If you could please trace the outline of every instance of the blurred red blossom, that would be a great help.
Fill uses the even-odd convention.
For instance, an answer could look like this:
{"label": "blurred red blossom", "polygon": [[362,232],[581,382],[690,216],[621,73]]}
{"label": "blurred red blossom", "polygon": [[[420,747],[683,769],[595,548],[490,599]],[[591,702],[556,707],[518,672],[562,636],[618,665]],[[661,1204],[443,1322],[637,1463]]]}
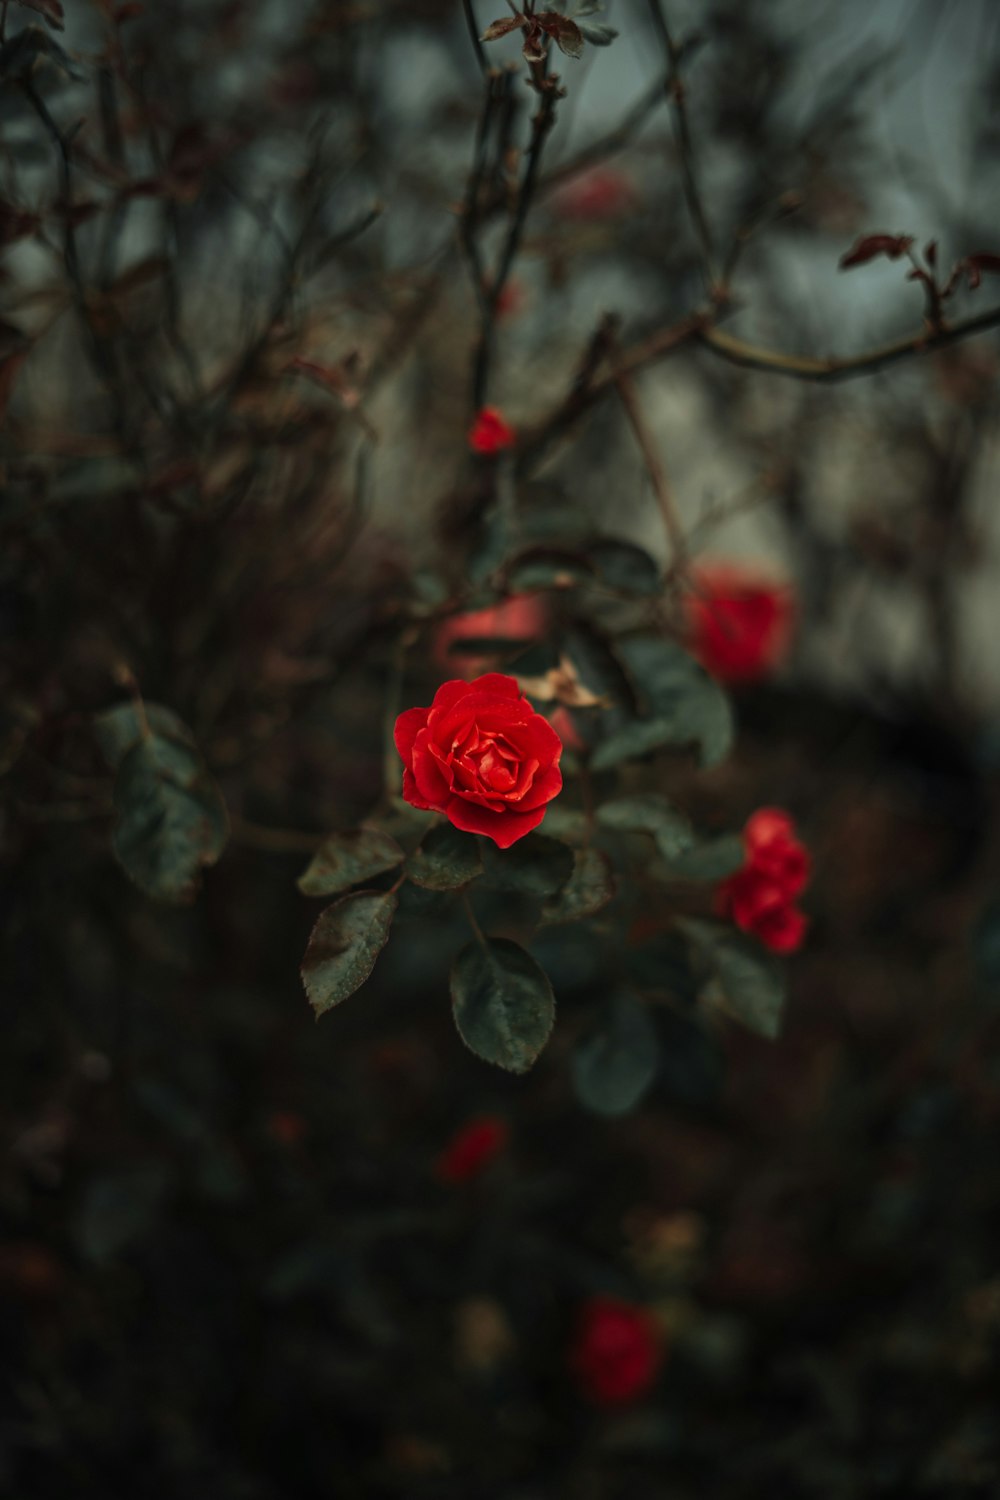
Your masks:
{"label": "blurred red blossom", "polygon": [[609,166],[598,166],[571,177],[554,192],[552,202],[558,213],[564,218],[580,221],[598,221],[617,218],[633,208],[636,198],[634,185],[627,175]]}
{"label": "blurred red blossom", "polygon": [[511,447],[516,441],[516,430],[506,421],[501,411],[494,407],[484,407],[477,414],[469,433],[469,444],[473,452],[483,455],[494,455]]}
{"label": "blurred red blossom", "polygon": [[402,797],[413,806],[442,813],[460,830],[489,837],[501,848],[508,848],[542,822],[548,804],[563,788],[559,762],[563,746],[556,732],[523,696],[515,678],[491,672],[470,682],[454,680],[441,684],[430,707],[410,708],[399,715],[395,727],[395,745],[404,765]]}
{"label": "blurred red blossom", "polygon": [[793,820],[782,809],[762,808],[753,814],[744,827],[745,862],[742,868],[720,885],[717,895],[718,911],[776,953],[790,953],[802,946],[809,920],[793,903],[808,883],[811,867],[810,854],[796,837]]}
{"label": "blurred red blossom", "polygon": [[692,575],[693,590],[686,598],[687,631],[691,649],[708,672],[720,681],[734,683],[755,681],[769,674],[787,656],[795,620],[795,605],[791,589],[739,564],[712,563],[697,568]]}
{"label": "blurred red blossom", "polygon": [[509,1138],[507,1123],[499,1116],[487,1115],[470,1120],[459,1129],[437,1159],[434,1172],[440,1180],[453,1184],[463,1183],[480,1175],[506,1148]]}
{"label": "blurred red blossom", "polygon": [[458,672],[467,679],[480,675],[492,659],[489,653],[471,655],[451,651],[453,644],[464,641],[523,641],[526,647],[544,636],[549,624],[549,610],[544,596],[540,594],[518,593],[484,609],[457,614],[442,622],[435,634],[432,649],[432,659],[439,668]]}
{"label": "blurred red blossom", "polygon": [[662,1334],[647,1309],[611,1297],[596,1297],[587,1302],[581,1310],[576,1336],[570,1351],[570,1366],[583,1392],[589,1400],[600,1406],[622,1406],[638,1400],[652,1388],[662,1364],[664,1351]]}

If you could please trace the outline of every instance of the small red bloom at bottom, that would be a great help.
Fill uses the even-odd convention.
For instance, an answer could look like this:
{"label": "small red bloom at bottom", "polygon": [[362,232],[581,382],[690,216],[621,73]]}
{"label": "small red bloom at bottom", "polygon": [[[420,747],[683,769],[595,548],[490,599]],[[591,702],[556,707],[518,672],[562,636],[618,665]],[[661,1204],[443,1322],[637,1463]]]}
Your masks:
{"label": "small red bloom at bottom", "polygon": [[641,1398],[654,1384],[663,1360],[663,1340],[659,1328],[645,1309],[612,1297],[597,1297],[585,1304],[581,1311],[577,1333],[570,1352],[570,1366],[584,1394],[598,1406],[622,1406]]}
{"label": "small red bloom at bottom", "polygon": [[506,1122],[497,1116],[484,1116],[470,1121],[458,1131],[438,1158],[435,1167],[435,1174],[443,1181],[455,1184],[467,1181],[479,1175],[506,1147],[510,1135]]}
{"label": "small red bloom at bottom", "polygon": [[500,410],[494,407],[485,407],[479,411],[469,432],[469,445],[473,452],[483,455],[493,455],[511,447],[516,441],[516,433],[514,428],[508,424]]}

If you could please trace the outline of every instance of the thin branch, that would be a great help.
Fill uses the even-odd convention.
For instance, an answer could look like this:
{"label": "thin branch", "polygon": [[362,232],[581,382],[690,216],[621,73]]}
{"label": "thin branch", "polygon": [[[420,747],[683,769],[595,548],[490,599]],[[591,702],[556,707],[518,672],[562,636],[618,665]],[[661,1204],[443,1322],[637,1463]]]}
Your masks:
{"label": "thin branch", "polygon": [[684,196],[700,245],[710,288],[716,284],[715,261],[712,237],[705,211],[698,175],[688,115],[684,85],[680,70],[682,51],[672,35],[663,9],[662,0],[648,0],[654,26],[661,40],[667,63],[666,92],[671,104],[679,155]]}
{"label": "thin branch", "polygon": [[646,419],[634,380],[629,372],[619,369],[614,376],[614,382],[630,425],[642,454],[654,491],[671,548],[674,566],[684,556],[685,540],[660,452]]}
{"label": "thin branch", "polygon": [[495,338],[497,311],[503,291],[520,247],[528,215],[538,184],[540,164],[545,142],[554,124],[556,102],[559,95],[555,87],[550,86],[541,93],[539,107],[532,121],[532,135],[528,150],[527,162],[512,220],[497,268],[491,280],[483,314],[473,373],[473,403],[477,409],[485,403]]}
{"label": "thin branch", "polygon": [[913,355],[928,353],[1000,325],[1000,306],[935,331],[924,328],[917,334],[850,358],[819,358],[802,356],[764,349],[745,342],[705,322],[696,332],[696,337],[708,348],[727,361],[738,365],[788,377],[821,382],[833,382],[875,372]]}
{"label": "thin branch", "polygon": [[470,37],[480,70],[484,75],[488,72],[489,66],[480,37],[473,9],[472,0],[463,0],[463,8]]}
{"label": "thin branch", "polygon": [[[586,383],[577,378],[568,396],[536,426],[523,432],[519,448],[519,470],[523,473],[535,466],[553,441],[573,426],[582,415],[618,385],[619,379],[695,340],[709,324],[713,315],[710,311],[699,311],[691,314],[676,323],[654,333],[622,352],[607,371],[599,375],[594,373],[601,362],[597,359]],[[602,337],[600,329],[594,338]]]}

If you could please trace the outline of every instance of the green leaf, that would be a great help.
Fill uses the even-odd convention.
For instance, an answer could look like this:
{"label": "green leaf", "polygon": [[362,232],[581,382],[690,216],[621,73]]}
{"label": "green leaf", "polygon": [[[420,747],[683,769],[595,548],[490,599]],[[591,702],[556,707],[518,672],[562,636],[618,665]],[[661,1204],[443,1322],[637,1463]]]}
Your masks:
{"label": "green leaf", "polygon": [[649,720],[636,720],[610,735],[597,746],[591,758],[591,765],[594,770],[606,770],[627,760],[638,759],[656,749],[685,742],[687,736],[673,719],[656,718]]}
{"label": "green leaf", "polygon": [[742,867],[746,856],[743,841],[739,835],[732,834],[718,837],[679,853],[673,852],[658,839],[660,849],[668,866],[668,872],[671,879],[695,881],[714,882],[724,879]]}
{"label": "green leaf", "polygon": [[702,764],[709,768],[724,759],[732,745],[734,729],[731,705],[723,690],[690,656],[674,643],[657,636],[636,635],[618,640],[616,649],[648,708],[652,719],[671,724],[672,732],[669,738],[657,740],[650,748],[669,743],[677,744],[696,743],[699,747]]}
{"label": "green leaf", "polygon": [[298,879],[298,889],[307,896],[322,896],[340,893],[400,864],[404,857],[403,850],[389,834],[374,828],[362,827],[356,830],[331,835],[322,843],[305,872]]}
{"label": "green leaf", "polygon": [[595,914],[610,902],[615,894],[614,876],[608,858],[599,850],[587,849],[577,851],[574,871],[563,889],[545,903],[540,920],[542,926],[575,921]]}
{"label": "green leaf", "polygon": [[544,971],[522,947],[506,939],[488,939],[483,944],[475,940],[458,952],[449,979],[455,1023],[465,1044],[481,1058],[516,1074],[527,1071],[538,1057],[553,1028],[556,1006],[551,985]]}
{"label": "green leaf", "polygon": [[465,886],[483,873],[483,859],[481,849],[476,837],[446,824],[430,829],[419,848],[407,860],[406,871],[409,878],[418,885],[433,892],[457,889]]}
{"label": "green leaf", "polygon": [[545,827],[548,834],[559,839],[583,839],[586,830],[587,820],[583,813],[571,807],[562,807],[560,799],[546,810]]}
{"label": "green leaf", "polygon": [[190,741],[154,732],[128,749],[120,762],[114,787],[112,841],[115,854],[130,878],[153,898],[173,902],[189,902],[196,894],[202,869],[216,863],[228,839],[228,820],[222,796]]}
{"label": "green leaf", "polygon": [[491,842],[486,847],[486,877],[491,885],[531,897],[544,898],[554,896],[571,878],[575,866],[573,850],[555,838],[531,832],[503,851]]}
{"label": "green leaf", "polygon": [[661,569],[652,556],[643,549],[629,542],[611,538],[600,540],[588,549],[588,557],[595,567],[602,582],[609,588],[628,594],[653,595],[660,594],[662,587]]}
{"label": "green leaf", "polygon": [[[94,728],[99,747],[110,769],[117,770],[128,751],[141,742],[145,735],[145,727],[134,704],[130,701],[116,706],[95,716]],[[189,729],[174,711],[157,703],[145,703],[144,707],[145,723],[153,733],[163,735],[193,746],[195,742]]]}
{"label": "green leaf", "polygon": [[584,1106],[601,1116],[618,1116],[627,1113],[638,1104],[655,1079],[659,1064],[658,1037],[647,1007],[632,994],[621,992],[612,997],[597,1029],[577,1047],[572,1060],[572,1076],[577,1097]]}
{"label": "green leaf", "polygon": [[302,965],[301,974],[308,997],[318,1017],[354,993],[369,978],[379,953],[387,942],[397,903],[396,893],[364,891],[345,896],[322,912],[313,929]]}
{"label": "green leaf", "polygon": [[661,794],[649,793],[611,800],[603,804],[597,811],[598,822],[607,827],[624,832],[645,832],[654,836],[664,858],[671,859],[689,849],[694,841],[694,833],[688,820]]}
{"label": "green leaf", "polygon": [[700,1000],[718,1007],[758,1034],[772,1040],[780,1035],[786,996],[786,978],[783,966],[749,939],[727,928],[696,919],[682,919],[676,925],[691,941],[708,975],[708,981],[701,989]]}

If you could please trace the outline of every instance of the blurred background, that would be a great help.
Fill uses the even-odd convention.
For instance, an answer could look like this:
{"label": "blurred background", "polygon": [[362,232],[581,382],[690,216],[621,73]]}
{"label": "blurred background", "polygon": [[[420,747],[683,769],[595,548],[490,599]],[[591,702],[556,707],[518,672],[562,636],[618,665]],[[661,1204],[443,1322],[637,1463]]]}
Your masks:
{"label": "blurred background", "polygon": [[[667,607],[681,613],[688,567],[724,560],[791,592],[796,625],[787,653],[735,688],[736,752],[710,773],[676,767],[665,790],[718,826],[736,829],[761,804],[789,808],[814,860],[808,943],[792,960],[785,1034],[769,1043],[674,1003],[667,979],[655,1014],[658,1071],[632,1114],[607,1119],[581,1101],[572,1062],[593,1002],[614,982],[584,927],[547,929],[538,946],[560,1002],[555,1037],[530,1075],[509,1077],[466,1052],[451,1023],[446,972],[462,927],[432,897],[409,888],[395,935],[364,991],[316,1023],[297,972],[317,908],[294,884],[324,832],[357,824],[383,790],[383,720],[405,626],[407,701],[422,704],[455,668],[439,620],[472,608],[483,472],[468,455],[479,315],[463,237],[471,219],[493,263],[515,206],[536,107],[515,33],[486,47],[505,77],[490,178],[467,196],[484,90],[464,6],[448,0],[173,0],[166,5],[11,0],[0,8],[0,828],[4,1035],[0,1073],[0,1495],[305,1500],[328,1495],[495,1500],[995,1495],[1000,1246],[1000,528],[996,519],[1000,233],[1000,16],[986,0],[667,4],[691,147],[678,134],[656,4],[614,0],[587,19],[619,34],[551,64],[564,86],[494,330],[486,398],[532,443],[516,478],[646,549],[667,570]],[[230,809],[231,841],[191,906],[158,906],[126,880],[109,847],[113,779],[92,720],[138,691],[189,724]],[[634,379],[685,545],[677,557],[614,381],[572,421],[566,397],[606,313],[622,351],[646,349],[722,287],[716,344],[699,338],[635,361]],[[586,1319],[595,1307],[642,1308],[651,1369],[611,1395],[592,1378]],[[941,313],[903,254],[838,269],[858,238],[904,234],[939,290],[969,255]],[[868,353],[980,317],[982,329],[890,361]],[[801,360],[858,360],[842,379],[797,378]],[[478,32],[504,10],[475,0]]]}

